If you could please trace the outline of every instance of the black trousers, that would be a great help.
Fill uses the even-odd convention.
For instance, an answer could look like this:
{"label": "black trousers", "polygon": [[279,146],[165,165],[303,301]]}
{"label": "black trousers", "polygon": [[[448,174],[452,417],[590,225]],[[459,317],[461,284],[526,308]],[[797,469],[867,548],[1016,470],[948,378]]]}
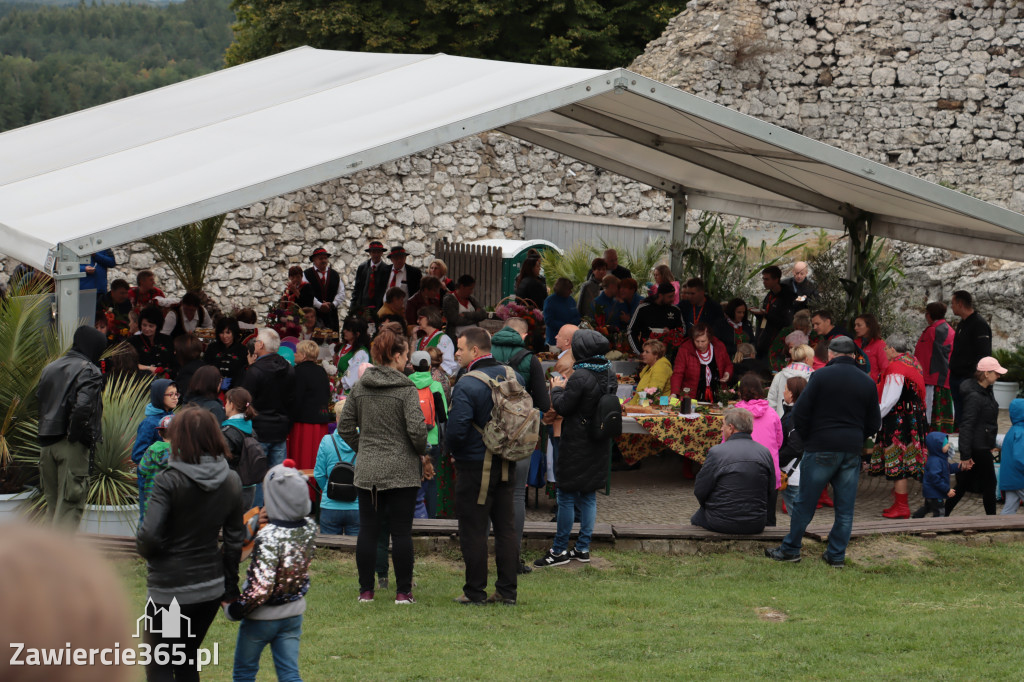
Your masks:
{"label": "black trousers", "polygon": [[[457,464],[455,507],[458,523],[460,544],[466,569],[466,578],[463,590],[466,597],[474,601],[487,599],[488,569],[488,522],[493,526],[497,570],[496,591],[503,599],[517,599],[517,574],[521,543],[515,532],[513,494],[515,483],[515,464],[508,463],[508,481],[501,481],[501,463],[496,460],[491,470],[486,500],[483,505],[477,504],[482,478],[482,465],[477,463]],[[523,466],[529,466],[524,459]]]}
{"label": "black trousers", "polygon": [[381,524],[386,523],[390,531],[392,543],[392,559],[394,567],[397,593],[412,594],[413,563],[412,524],[418,487],[371,491],[359,489],[360,528],[357,539],[356,558],[361,592],[375,590],[375,572],[378,549],[378,540]]}
{"label": "black trousers", "polygon": [[986,515],[994,515],[996,511],[996,488],[997,484],[992,453],[987,449],[978,449],[971,452],[973,466],[968,472],[957,473],[955,496],[946,500],[945,505],[945,514],[948,516],[966,492],[980,492]]}
{"label": "black trousers", "polygon": [[[147,631],[146,640],[151,646],[151,657],[155,652],[158,644],[170,645],[163,647],[174,659],[182,649],[175,649],[174,645],[184,645],[184,653],[185,661],[192,660],[193,664],[175,665],[158,665],[153,661],[146,667],[146,678],[148,682],[180,681],[200,681],[200,674],[196,668],[197,652],[210,626],[220,607],[220,600],[216,599],[211,601],[180,605],[180,615],[189,619],[179,619],[182,636],[169,638]],[[170,609],[170,604],[154,604],[158,613],[162,609]],[[163,626],[162,619],[156,618]]]}

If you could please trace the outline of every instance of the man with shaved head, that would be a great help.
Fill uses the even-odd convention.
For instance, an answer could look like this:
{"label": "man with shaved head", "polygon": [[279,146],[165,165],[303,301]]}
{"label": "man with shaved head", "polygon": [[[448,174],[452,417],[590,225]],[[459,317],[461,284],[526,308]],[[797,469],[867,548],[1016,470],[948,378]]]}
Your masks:
{"label": "man with shaved head", "polygon": [[809,264],[804,261],[797,261],[793,266],[793,275],[781,281],[783,286],[792,290],[795,297],[794,311],[808,308],[816,303],[818,295],[817,285],[809,277]]}

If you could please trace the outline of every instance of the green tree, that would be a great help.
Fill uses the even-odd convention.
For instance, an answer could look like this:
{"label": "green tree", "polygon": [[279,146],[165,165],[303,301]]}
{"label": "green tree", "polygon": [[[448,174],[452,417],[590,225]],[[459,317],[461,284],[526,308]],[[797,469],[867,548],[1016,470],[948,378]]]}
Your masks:
{"label": "green tree", "polygon": [[405,53],[446,53],[461,56],[520,62],[596,68],[612,68],[627,65],[649,42],[660,34],[670,19],[686,8],[686,0],[390,0],[233,0],[232,7],[236,12],[235,39],[226,54],[227,65],[235,65],[304,45],[335,50]]}

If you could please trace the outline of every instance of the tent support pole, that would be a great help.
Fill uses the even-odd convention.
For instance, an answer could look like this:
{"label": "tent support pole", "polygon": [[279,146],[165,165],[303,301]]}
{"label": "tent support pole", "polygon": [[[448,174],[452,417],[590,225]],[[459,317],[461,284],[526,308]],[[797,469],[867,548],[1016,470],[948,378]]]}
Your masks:
{"label": "tent support pole", "polygon": [[56,283],[56,298],[58,322],[62,338],[70,339],[80,323],[79,299],[80,281],[86,274],[81,272],[80,263],[88,262],[86,258],[81,258],[70,249],[63,245],[58,245],[56,262],[54,270],[54,279]]}
{"label": "tent support pole", "polygon": [[672,271],[677,277],[681,276],[683,268],[683,252],[687,246],[686,224],[687,202],[685,191],[679,190],[672,195],[672,215],[670,239],[670,266]]}

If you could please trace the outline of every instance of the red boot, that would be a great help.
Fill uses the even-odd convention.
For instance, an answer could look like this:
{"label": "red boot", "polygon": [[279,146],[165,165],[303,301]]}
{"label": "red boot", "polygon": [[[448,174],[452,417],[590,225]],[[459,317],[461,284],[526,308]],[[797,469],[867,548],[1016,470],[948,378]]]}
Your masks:
{"label": "red boot", "polygon": [[785,502],[783,499],[781,502],[781,509],[782,513],[787,514],[789,513]]}
{"label": "red boot", "polygon": [[910,518],[910,509],[908,503],[908,494],[904,494],[894,493],[896,501],[894,507],[890,510],[883,512],[883,517],[893,519],[906,519]]}
{"label": "red boot", "polygon": [[828,507],[834,507],[834,502],[830,497],[827,491],[827,487],[823,489],[817,504],[817,508]]}
{"label": "red boot", "polygon": [[887,508],[882,511],[883,515],[890,513],[895,509],[897,505],[896,496],[895,492],[893,492],[892,504]]}

